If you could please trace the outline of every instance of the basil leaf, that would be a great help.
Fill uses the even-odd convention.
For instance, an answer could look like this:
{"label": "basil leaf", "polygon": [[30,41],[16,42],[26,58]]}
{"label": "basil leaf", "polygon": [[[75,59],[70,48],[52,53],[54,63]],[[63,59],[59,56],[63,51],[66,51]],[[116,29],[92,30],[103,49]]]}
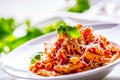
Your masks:
{"label": "basil leaf", "polygon": [[38,61],[34,58],[31,59],[31,64],[33,64]]}
{"label": "basil leaf", "polygon": [[57,32],[59,33],[57,34],[63,34],[65,31],[67,35],[73,38],[77,38],[81,36],[80,32],[77,28],[77,27],[74,26],[74,27],[64,25],[60,25],[58,28]]}
{"label": "basil leaf", "polygon": [[68,27],[66,30],[67,35],[73,38],[77,38],[81,36],[80,33],[80,31],[75,27]]}
{"label": "basil leaf", "polygon": [[41,57],[43,54],[43,52],[40,52],[36,53],[36,55],[32,58],[31,59],[31,64],[33,64],[41,59]]}
{"label": "basil leaf", "polygon": [[37,54],[34,58],[38,60],[40,60],[42,55],[43,55],[43,52],[41,52],[37,53]]}
{"label": "basil leaf", "polygon": [[63,34],[66,30],[66,26],[64,25],[60,25],[57,30],[58,32],[58,34]]}

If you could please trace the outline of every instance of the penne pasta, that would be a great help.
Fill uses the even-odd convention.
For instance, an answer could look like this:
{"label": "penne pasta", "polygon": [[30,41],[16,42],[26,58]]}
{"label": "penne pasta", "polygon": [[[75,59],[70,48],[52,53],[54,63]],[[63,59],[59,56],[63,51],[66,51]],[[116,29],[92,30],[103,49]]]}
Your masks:
{"label": "penne pasta", "polygon": [[91,51],[87,51],[85,55],[85,58],[90,59],[88,60],[93,61],[103,63],[110,61],[110,58],[105,58],[105,56],[101,56],[90,52]]}
{"label": "penne pasta", "polygon": [[[75,27],[65,26],[61,26],[57,29],[62,31],[58,31],[59,34],[57,38],[44,43],[44,51],[42,57],[41,55],[41,59],[33,64],[30,65],[29,70],[38,75],[43,76],[57,76],[64,75],[81,72],[88,70],[89,70],[104,66],[116,60],[120,57],[120,48],[113,44],[109,41],[103,36],[102,35],[94,34],[94,30],[93,29],[89,27],[85,27],[83,28],[81,24],[79,24]],[[72,31],[74,32],[71,32]]]}
{"label": "penne pasta", "polygon": [[58,66],[60,65],[55,66],[54,69],[58,72],[70,73],[71,71],[81,68],[85,67],[87,65],[83,62],[79,62],[76,64],[70,64],[70,63],[66,65]]}

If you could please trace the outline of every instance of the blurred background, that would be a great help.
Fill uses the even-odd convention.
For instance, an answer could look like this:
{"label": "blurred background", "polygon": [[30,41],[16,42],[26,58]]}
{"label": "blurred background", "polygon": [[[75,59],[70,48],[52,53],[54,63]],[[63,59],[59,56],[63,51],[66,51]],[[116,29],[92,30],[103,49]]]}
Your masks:
{"label": "blurred background", "polygon": [[[111,22],[120,24],[120,4],[119,0],[0,0],[0,64],[1,64],[6,55],[13,50],[24,43],[32,39],[43,35],[51,32],[55,31],[60,24],[65,23],[63,20],[59,21],[55,23],[50,23],[50,24],[46,26],[41,26],[35,24],[37,24],[41,21],[48,18],[56,16],[61,18],[66,17],[72,18],[74,20],[80,21],[84,24],[87,24],[97,22]],[[13,77],[6,74],[2,70],[0,66],[0,80],[18,80],[18,78]]]}

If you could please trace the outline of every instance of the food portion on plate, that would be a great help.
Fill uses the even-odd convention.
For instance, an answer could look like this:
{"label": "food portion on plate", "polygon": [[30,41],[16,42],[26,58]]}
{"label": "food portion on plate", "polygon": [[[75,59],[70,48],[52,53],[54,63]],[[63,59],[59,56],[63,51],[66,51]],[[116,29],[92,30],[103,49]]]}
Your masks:
{"label": "food portion on plate", "polygon": [[57,30],[58,34],[58,37],[52,39],[44,42],[44,51],[41,53],[40,53],[31,59],[31,63],[29,67],[29,70],[35,74],[42,76],[46,76],[47,77],[52,76],[56,76],[72,74],[82,72],[100,67],[105,66],[116,60],[120,57],[120,48],[108,40],[107,39],[107,38],[102,35],[95,33],[93,28],[91,27],[83,27],[83,25],[79,24],[78,25],[73,27],[66,24],[62,24],[64,25],[60,25]]}

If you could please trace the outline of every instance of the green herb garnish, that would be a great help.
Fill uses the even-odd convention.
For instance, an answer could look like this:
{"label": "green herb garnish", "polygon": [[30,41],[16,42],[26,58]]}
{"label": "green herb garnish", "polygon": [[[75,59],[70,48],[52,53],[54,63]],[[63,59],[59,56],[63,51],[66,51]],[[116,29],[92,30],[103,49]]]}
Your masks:
{"label": "green herb garnish", "polygon": [[73,38],[77,38],[81,36],[80,32],[76,26],[73,27],[65,25],[60,25],[57,30],[58,34],[63,34],[64,32],[69,36]]}
{"label": "green herb garnish", "polygon": [[31,64],[33,64],[41,59],[41,57],[43,54],[43,52],[38,52],[38,54],[37,52],[35,56],[31,58]]}

